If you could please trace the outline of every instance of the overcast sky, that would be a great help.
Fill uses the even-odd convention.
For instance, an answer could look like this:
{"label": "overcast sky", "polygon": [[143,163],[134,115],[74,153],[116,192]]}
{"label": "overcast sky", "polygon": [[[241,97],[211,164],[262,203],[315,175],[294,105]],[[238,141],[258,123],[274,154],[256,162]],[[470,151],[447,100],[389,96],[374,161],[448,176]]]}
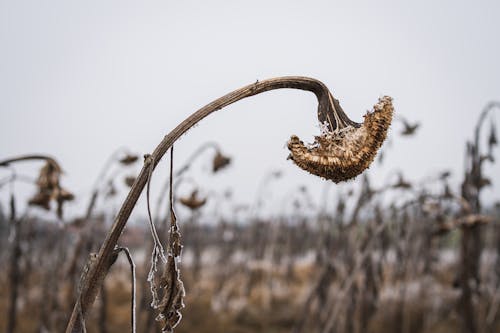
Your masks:
{"label": "overcast sky", "polygon": [[[461,177],[465,141],[470,138],[479,113],[488,101],[500,99],[500,26],[498,1],[260,1],[39,1],[0,1],[0,159],[24,153],[47,153],[59,160],[66,171],[62,184],[78,195],[72,214],[81,213],[97,174],[108,156],[119,147],[125,146],[142,155],[151,152],[166,134],[195,110],[228,92],[259,79],[288,75],[310,76],[322,80],[339,100],[349,116],[356,121],[383,95],[393,96],[397,114],[423,124],[414,138],[400,138],[401,123],[394,123],[390,135],[393,140],[383,165],[373,167],[371,173],[375,183],[382,183],[390,171],[400,169],[412,180],[420,180],[445,169],[453,169],[455,189]],[[194,164],[193,177],[205,193],[232,188],[234,202],[252,202],[262,177],[271,170],[282,170],[285,178],[268,185],[275,198],[286,196],[301,184],[307,185],[318,202],[325,183],[287,162],[286,142],[292,133],[310,142],[318,132],[315,95],[302,91],[280,90],[253,97],[218,112],[190,131],[175,146],[175,161],[179,164],[205,141],[217,141],[233,159],[233,167],[218,175],[210,176],[209,151]],[[496,187],[485,192],[490,201],[500,199],[500,166],[487,169]],[[156,189],[164,180],[168,165],[166,157],[155,177]],[[1,201],[6,197],[6,189],[0,191]],[[19,191],[34,191],[21,185]]]}

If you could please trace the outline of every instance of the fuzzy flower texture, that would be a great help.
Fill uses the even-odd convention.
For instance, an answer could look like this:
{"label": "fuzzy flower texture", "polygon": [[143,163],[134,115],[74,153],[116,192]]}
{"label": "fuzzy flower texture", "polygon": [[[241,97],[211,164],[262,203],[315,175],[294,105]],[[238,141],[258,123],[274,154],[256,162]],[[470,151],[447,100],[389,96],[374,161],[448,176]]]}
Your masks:
{"label": "fuzzy flower texture", "polygon": [[[388,129],[392,120],[393,112],[392,98],[384,95],[374,106],[372,112],[368,112],[364,117],[364,122],[358,125],[342,124],[331,131],[327,127],[323,128],[321,136],[315,136],[315,142],[311,145],[305,145],[297,136],[292,135],[288,143],[288,148],[290,152],[289,159],[293,160],[296,165],[312,174],[331,180],[336,183],[354,178],[369,167],[386,137]],[[341,118],[336,115],[336,119]]]}

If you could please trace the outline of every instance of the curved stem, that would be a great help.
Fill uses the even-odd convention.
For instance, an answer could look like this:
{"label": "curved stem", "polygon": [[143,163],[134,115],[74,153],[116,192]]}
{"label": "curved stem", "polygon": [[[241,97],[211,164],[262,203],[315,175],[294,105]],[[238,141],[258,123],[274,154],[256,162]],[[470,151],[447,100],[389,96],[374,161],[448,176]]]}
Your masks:
{"label": "curved stem", "polygon": [[113,165],[113,164],[119,160],[119,155],[123,153],[128,153],[128,147],[121,147],[116,150],[110,155],[101,169],[96,179],[92,188],[92,192],[91,197],[87,206],[85,217],[85,220],[88,220],[91,216],[95,207],[99,193],[100,189],[100,185],[106,180],[105,177],[106,175]]}
{"label": "curved stem", "polygon": [[304,90],[313,92],[318,100],[318,117],[321,122],[327,121],[331,131],[348,125],[360,126],[347,118],[336,101],[323,83],[315,79],[304,77],[292,77],[275,78],[254,83],[234,91],[218,99],[198,110],[182,122],[165,137],[151,154],[150,158],[146,158],[144,164],[129,193],[116,217],[113,225],[100,249],[98,257],[87,274],[82,284],[80,296],[74,308],[65,332],[82,332],[81,324],[92,305],[102,284],[113,255],[113,251],[122,232],[146,184],[151,167],[154,169],[168,149],[187,131],[197,123],[212,113],[240,100],[252,96],[271,90],[288,88]]}
{"label": "curved stem", "polygon": [[44,155],[24,155],[20,156],[0,161],[0,166],[9,166],[10,164],[24,161],[37,160],[44,160],[49,163],[54,167],[57,172],[61,173],[62,171],[61,167],[60,166],[57,162],[56,160],[51,157]]}

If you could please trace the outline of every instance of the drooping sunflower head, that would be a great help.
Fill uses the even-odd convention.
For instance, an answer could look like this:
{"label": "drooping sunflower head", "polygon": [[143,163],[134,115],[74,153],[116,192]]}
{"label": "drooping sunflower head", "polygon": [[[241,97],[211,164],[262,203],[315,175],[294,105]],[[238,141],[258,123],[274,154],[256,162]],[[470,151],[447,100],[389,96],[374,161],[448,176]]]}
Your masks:
{"label": "drooping sunflower head", "polygon": [[366,113],[363,124],[358,124],[351,121],[346,117],[337,101],[330,96],[331,108],[325,112],[319,111],[320,120],[327,119],[320,135],[315,137],[315,143],[306,146],[297,136],[292,135],[288,143],[288,148],[290,152],[289,159],[293,160],[296,165],[312,174],[331,180],[336,183],[354,178],[369,167],[386,137],[388,129],[392,120],[393,111],[392,98],[387,96],[381,97],[371,112]]}

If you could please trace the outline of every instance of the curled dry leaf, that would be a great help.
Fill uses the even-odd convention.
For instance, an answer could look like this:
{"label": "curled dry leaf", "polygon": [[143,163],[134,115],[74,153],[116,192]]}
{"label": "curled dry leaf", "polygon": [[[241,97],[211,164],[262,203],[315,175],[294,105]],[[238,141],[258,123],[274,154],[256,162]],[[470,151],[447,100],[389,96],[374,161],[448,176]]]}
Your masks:
{"label": "curled dry leaf", "polygon": [[[372,112],[365,115],[364,124],[357,124],[350,121],[341,122],[342,117],[336,115],[337,125],[334,129],[327,128],[320,136],[316,136],[314,145],[306,146],[297,136],[293,135],[288,143],[290,154],[289,158],[293,160],[296,165],[312,174],[331,180],[336,183],[354,178],[369,167],[386,137],[388,129],[392,120],[393,110],[392,99],[386,96],[379,99]],[[337,108],[332,108],[340,114]]]}
{"label": "curled dry leaf", "polygon": [[180,271],[176,263],[180,257],[182,250],[181,237],[177,223],[177,219],[172,207],[171,210],[171,222],[169,242],[168,255],[164,271],[158,283],[152,285],[153,298],[159,300],[159,293],[162,293],[161,300],[152,305],[158,310],[158,315],[155,319],[160,322],[162,327],[162,332],[171,333],[178,324],[182,318],[182,314],[180,312],[185,306],[183,301],[185,296],[185,291],[183,283],[180,278]]}
{"label": "curled dry leaf", "polygon": [[183,300],[185,296],[185,291],[183,283],[180,279],[180,276],[175,257],[169,254],[167,260],[167,267],[161,278],[159,286],[163,291],[163,297],[157,306],[159,313],[155,320],[161,322],[162,332],[166,332],[171,333],[180,321],[183,315],[179,312],[184,308]]}

